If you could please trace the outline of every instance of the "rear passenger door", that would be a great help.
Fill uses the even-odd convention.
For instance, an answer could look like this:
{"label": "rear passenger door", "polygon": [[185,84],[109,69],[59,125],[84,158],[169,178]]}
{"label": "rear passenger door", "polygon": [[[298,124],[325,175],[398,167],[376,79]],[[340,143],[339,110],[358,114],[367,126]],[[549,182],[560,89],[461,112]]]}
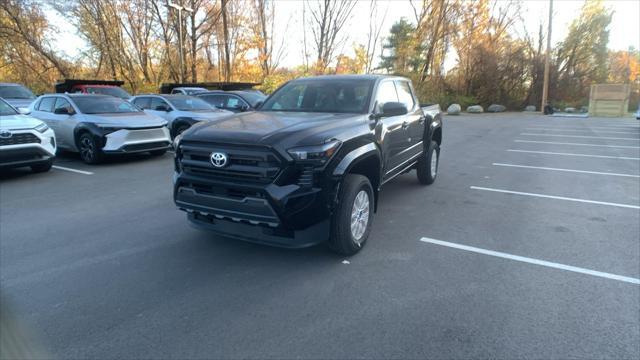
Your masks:
{"label": "rear passenger door", "polygon": [[57,133],[57,123],[53,117],[53,109],[56,101],[56,97],[52,96],[46,96],[41,98],[37,104],[34,107],[33,111],[30,115],[44,122]]}
{"label": "rear passenger door", "polygon": [[[59,146],[70,148],[74,148],[75,146],[74,132],[76,124],[75,117],[75,110],[68,100],[62,97],[57,97],[55,102],[53,111],[51,116],[56,127],[54,129]],[[71,114],[56,114],[56,109],[65,109]]]}
{"label": "rear passenger door", "polygon": [[408,126],[406,130],[408,135],[406,153],[407,151],[407,158],[411,158],[420,154],[422,150],[422,143],[423,139],[425,118],[421,108],[416,100],[409,82],[405,80],[395,80],[396,89],[398,94],[399,101],[407,107],[408,112],[405,117],[405,121]]}

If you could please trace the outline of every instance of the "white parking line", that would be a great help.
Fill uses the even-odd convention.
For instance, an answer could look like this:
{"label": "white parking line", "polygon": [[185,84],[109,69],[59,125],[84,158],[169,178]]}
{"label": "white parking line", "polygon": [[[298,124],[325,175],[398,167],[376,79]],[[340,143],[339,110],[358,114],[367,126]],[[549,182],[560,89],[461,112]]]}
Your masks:
{"label": "white parking line", "polygon": [[558,168],[544,167],[512,164],[498,163],[491,163],[495,166],[510,167],[523,168],[544,170],[559,171],[566,172],[583,173],[588,174],[605,175],[614,176],[627,177],[640,178],[640,175],[626,174],[616,173],[602,172],[579,170]]}
{"label": "white parking line", "polygon": [[544,128],[525,128],[525,130],[542,131],[568,132],[579,132],[594,133],[592,132],[600,133],[623,134],[638,134],[638,132],[632,131],[616,131],[600,130],[596,130],[574,129],[566,129]]}
{"label": "white parking line", "polygon": [[622,148],[639,149],[640,147],[640,146],[636,146],[614,145],[609,145],[593,144],[575,143],[559,142],[541,141],[521,140],[517,139],[513,142],[530,143],[548,144],[563,145],[588,146],[593,147],[603,147],[618,148]]}
{"label": "white parking line", "polygon": [[478,190],[494,192],[527,196],[560,200],[593,204],[625,208],[636,209],[640,209],[640,206],[636,205],[625,204],[606,202],[597,201],[565,197],[549,195],[542,194],[530,193],[507,190],[491,188],[472,186],[470,186],[471,189]]}
{"label": "white parking line", "polygon": [[512,152],[529,153],[542,154],[555,155],[568,156],[587,157],[600,158],[617,159],[630,160],[634,160],[638,161],[640,158],[634,157],[623,157],[617,156],[597,155],[587,154],[565,153],[557,152],[535,151],[525,150],[513,149],[509,149],[505,151]]}
{"label": "white parking line", "polygon": [[[625,126],[589,126],[588,124],[584,124],[585,127],[591,129],[640,129],[640,127],[631,125]],[[546,124],[544,125],[530,125],[528,126],[535,127],[547,127],[551,126],[555,129],[563,129],[576,128],[577,125],[571,126],[556,126],[552,124]]]}
{"label": "white parking line", "polygon": [[557,263],[526,257],[490,250],[464,245],[424,237],[419,240],[423,242],[447,247],[482,254],[501,258],[516,261],[542,266],[557,269],[599,277],[633,284],[640,285],[640,279],[603,272]]}
{"label": "white parking line", "polygon": [[522,133],[519,135],[532,136],[538,136],[559,137],[584,138],[602,139],[617,140],[621,140],[640,141],[640,139],[635,138],[631,138],[609,137],[593,136],[579,135],[575,135],[553,134],[544,134],[526,133]]}
{"label": "white parking line", "polygon": [[93,175],[94,173],[92,172],[74,169],[60,166],[54,165],[52,167],[59,170],[67,171],[81,174],[88,175]]}

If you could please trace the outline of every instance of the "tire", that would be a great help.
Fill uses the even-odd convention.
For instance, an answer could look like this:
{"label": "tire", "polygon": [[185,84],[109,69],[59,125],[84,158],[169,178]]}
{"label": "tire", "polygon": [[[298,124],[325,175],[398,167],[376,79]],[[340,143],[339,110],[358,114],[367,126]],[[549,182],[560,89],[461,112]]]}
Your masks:
{"label": "tire", "polygon": [[417,176],[420,183],[424,185],[429,185],[435,182],[437,175],[438,168],[439,164],[439,155],[440,151],[439,146],[435,141],[431,141],[429,147],[425,153],[421,156],[416,168],[417,172]]}
{"label": "tire", "polygon": [[[340,192],[340,200],[338,205],[334,212],[331,223],[331,237],[329,241],[329,246],[333,251],[343,255],[352,255],[358,252],[365,244],[369,235],[373,218],[374,202],[374,198],[373,189],[369,180],[365,176],[354,174],[347,174],[343,180]],[[352,227],[352,218],[359,217]]]}
{"label": "tire", "polygon": [[96,164],[100,163],[103,159],[103,154],[99,148],[96,142],[94,137],[89,133],[82,133],[78,139],[78,148],[81,158],[85,163],[90,164]]}
{"label": "tire", "polygon": [[160,156],[164,155],[167,151],[167,149],[162,149],[158,150],[153,150],[148,152],[153,156]]}
{"label": "tire", "polygon": [[32,172],[36,173],[40,173],[49,171],[52,167],[53,163],[53,159],[50,159],[45,162],[36,164],[30,166]]}

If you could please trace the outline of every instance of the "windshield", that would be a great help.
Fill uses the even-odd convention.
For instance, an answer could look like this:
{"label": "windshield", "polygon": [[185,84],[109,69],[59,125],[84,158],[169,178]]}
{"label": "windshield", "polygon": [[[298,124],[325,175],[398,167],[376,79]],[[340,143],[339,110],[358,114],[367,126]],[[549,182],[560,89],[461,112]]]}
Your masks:
{"label": "windshield", "polygon": [[9,105],[3,100],[0,100],[0,116],[6,116],[17,115],[18,113],[16,110]]}
{"label": "windshield", "polygon": [[312,112],[341,113],[366,113],[374,82],[373,80],[339,80],[335,79],[321,80],[314,79],[307,81],[297,81],[289,83],[277,90],[264,104],[259,110],[266,111],[289,111]]}
{"label": "windshield", "polygon": [[88,114],[121,113],[136,112],[141,112],[135,105],[116,97],[95,96],[77,96],[72,98],[79,109],[81,113]]}
{"label": "windshield", "polygon": [[8,86],[0,86],[0,97],[4,98],[13,99],[34,99],[35,95],[28,89],[22,86],[18,85],[12,85]]}
{"label": "windshield", "polygon": [[126,99],[130,98],[130,94],[126,92],[126,91],[119,87],[87,87],[86,89],[87,93],[92,94],[100,94],[114,96],[119,98]]}
{"label": "windshield", "polygon": [[199,94],[200,93],[206,92],[209,90],[202,88],[196,88],[194,89],[184,89],[185,93],[189,95]]}
{"label": "windshield", "polygon": [[201,99],[189,96],[184,96],[182,97],[173,97],[165,98],[177,109],[183,111],[214,111],[215,109],[213,108],[206,102]]}
{"label": "windshield", "polygon": [[263,101],[266,97],[265,95],[259,92],[255,92],[251,91],[253,92],[246,92],[242,93],[243,98],[248,101],[252,107],[254,107],[259,103],[257,102]]}

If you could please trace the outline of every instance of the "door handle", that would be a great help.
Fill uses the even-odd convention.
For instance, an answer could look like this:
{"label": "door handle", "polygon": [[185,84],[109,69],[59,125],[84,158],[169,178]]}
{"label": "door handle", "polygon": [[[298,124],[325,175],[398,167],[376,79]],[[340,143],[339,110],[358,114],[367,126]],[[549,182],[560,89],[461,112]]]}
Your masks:
{"label": "door handle", "polygon": [[402,123],[402,129],[407,129],[409,126],[409,122],[405,121]]}

